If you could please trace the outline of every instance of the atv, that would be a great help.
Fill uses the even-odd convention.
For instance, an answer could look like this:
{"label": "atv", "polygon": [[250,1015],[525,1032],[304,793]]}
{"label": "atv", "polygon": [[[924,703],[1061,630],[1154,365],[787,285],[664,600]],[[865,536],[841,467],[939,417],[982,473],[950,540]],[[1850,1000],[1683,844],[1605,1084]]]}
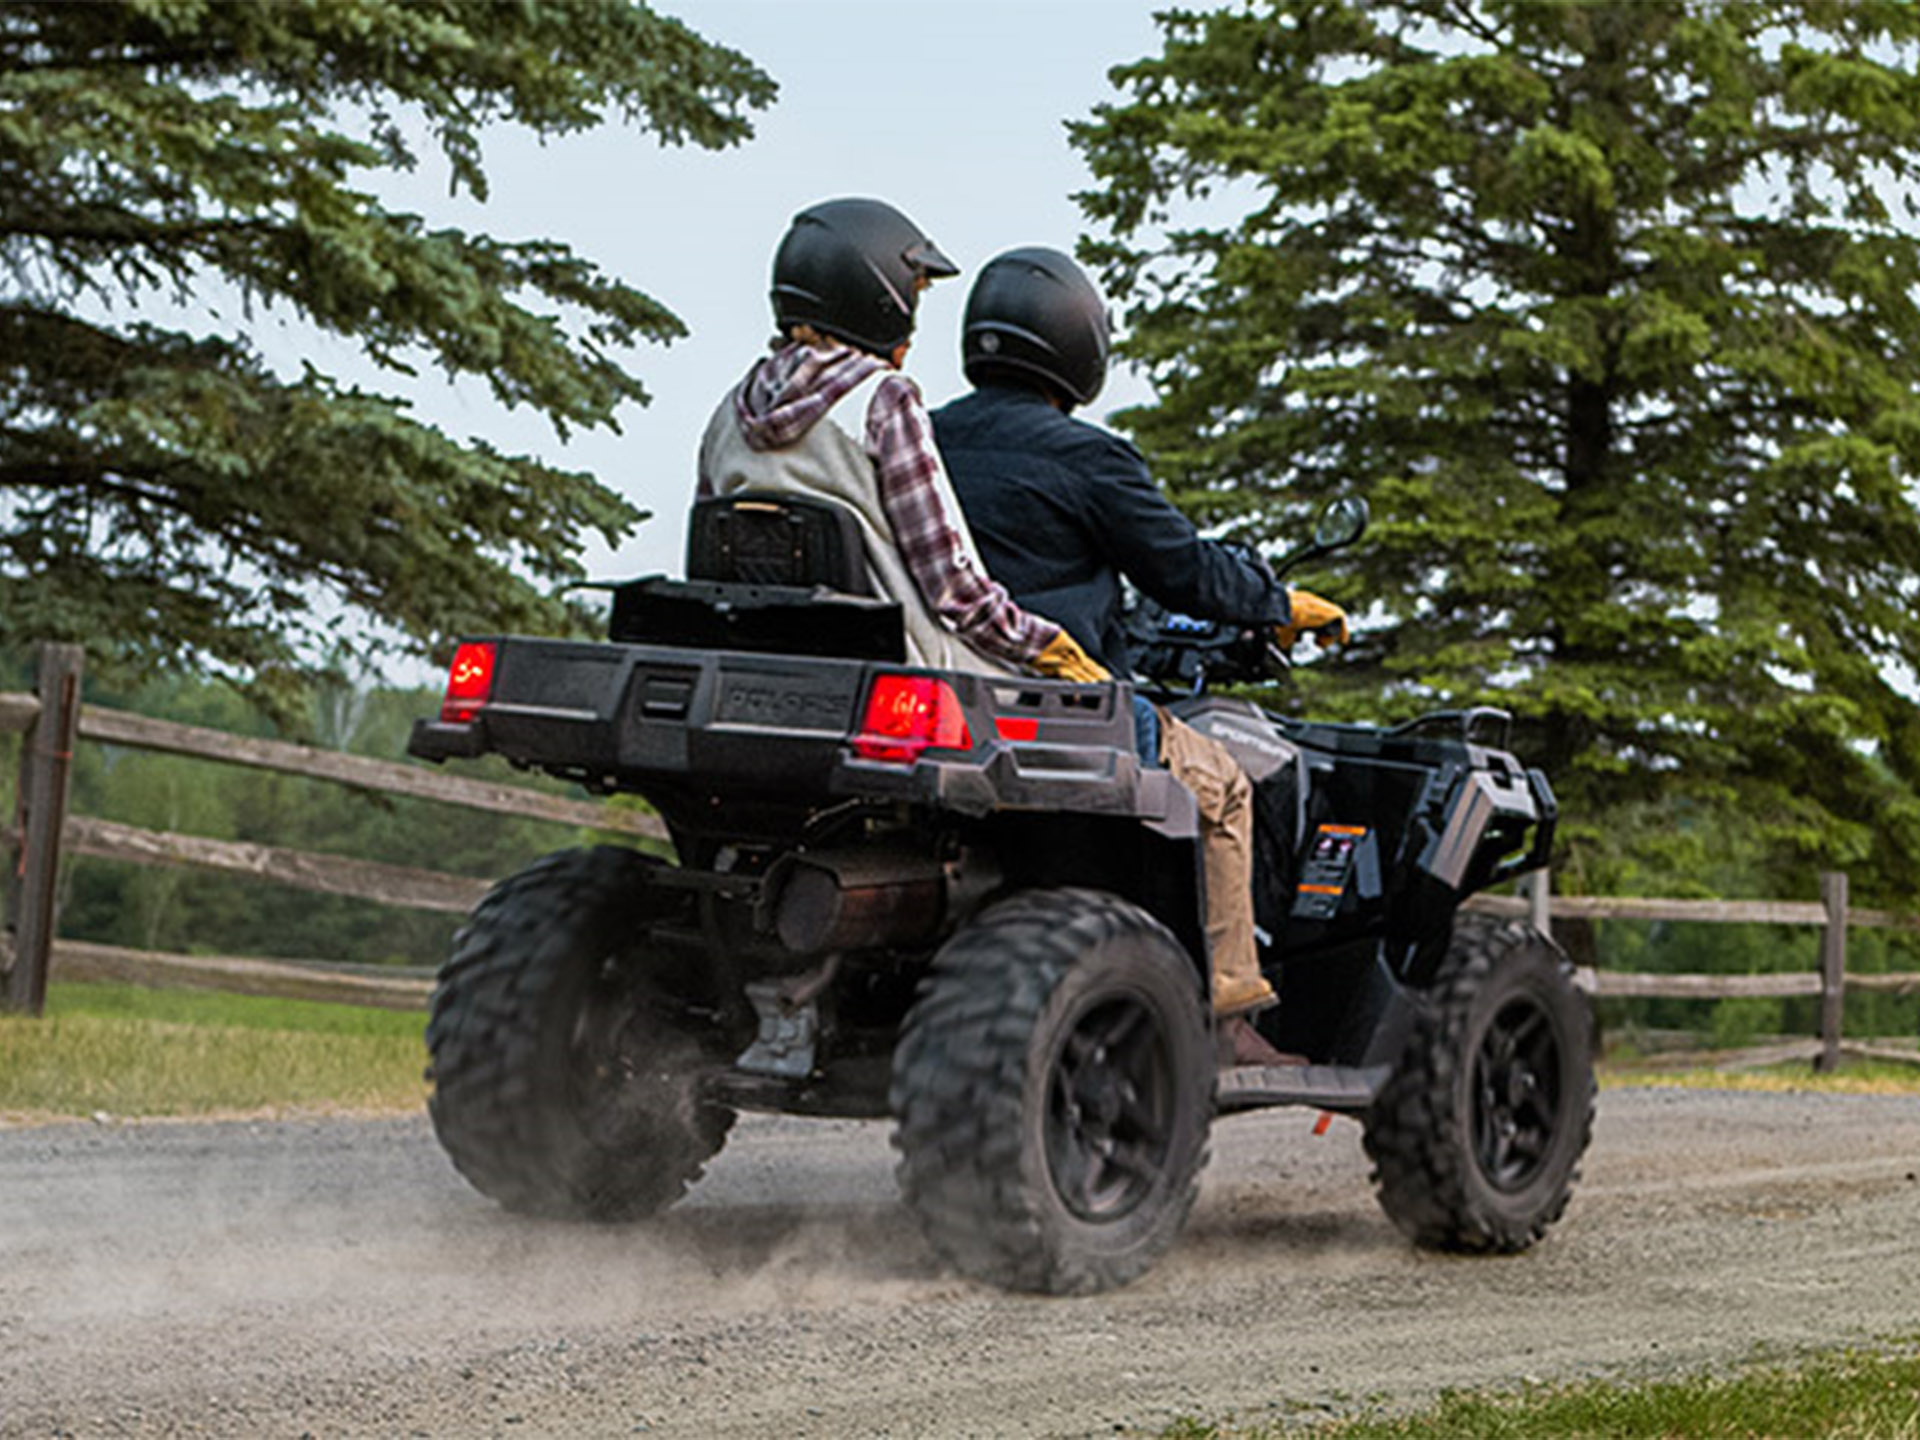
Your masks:
{"label": "atv", "polygon": [[[858,531],[829,503],[751,494],[700,502],[690,524],[687,581],[655,577],[614,585],[607,643],[494,635],[460,643],[439,717],[416,722],[408,750],[433,761],[492,754],[601,793],[642,795],[665,821],[672,857],[609,845],[555,853],[494,887],[455,938],[431,999],[432,1123],[453,1164],[474,1186],[512,1211],[626,1221],[670,1206],[703,1172],[741,1109],[893,1120],[898,1182],[936,1252],[965,1274],[1020,1291],[1087,1294],[1135,1279],[1174,1243],[1195,1200],[1216,1117],[1271,1106],[1305,1106],[1360,1118],[1384,1210],[1418,1244],[1452,1250],[1516,1251],[1533,1243],[1562,1212],[1591,1128],[1593,1021],[1562,954],[1539,932],[1459,913],[1464,899],[1546,863],[1556,814],[1549,782],[1505,751],[1503,713],[1445,712],[1394,728],[1297,722],[1208,687],[1266,671],[1265,637],[1139,607],[1140,675],[1172,712],[1230,749],[1255,783],[1257,937],[1282,1003],[1256,1022],[1298,1065],[1222,1069],[1211,1014],[1200,843],[1193,796],[1135,753],[1130,681],[1091,685],[907,667],[898,608],[868,594]],[[1287,569],[1357,540],[1365,506],[1334,505]]]}

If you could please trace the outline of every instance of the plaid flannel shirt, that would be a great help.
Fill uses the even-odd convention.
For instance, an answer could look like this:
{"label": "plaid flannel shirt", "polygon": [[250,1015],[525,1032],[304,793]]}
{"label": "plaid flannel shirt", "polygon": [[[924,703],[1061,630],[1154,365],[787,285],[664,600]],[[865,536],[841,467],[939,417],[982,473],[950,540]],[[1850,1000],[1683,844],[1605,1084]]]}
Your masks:
{"label": "plaid flannel shirt", "polygon": [[[945,625],[980,652],[1025,666],[1061,633],[1058,625],[1021,609],[973,560],[963,515],[947,501],[951,491],[935,483],[944,473],[929,416],[915,383],[896,372],[877,385],[865,421],[863,447],[874,466],[881,506],[893,529],[896,545],[927,606]],[[758,363],[732,394],[736,419],[754,432],[756,448],[776,448],[796,442],[842,398],[886,362],[850,347],[821,352],[794,341]]]}

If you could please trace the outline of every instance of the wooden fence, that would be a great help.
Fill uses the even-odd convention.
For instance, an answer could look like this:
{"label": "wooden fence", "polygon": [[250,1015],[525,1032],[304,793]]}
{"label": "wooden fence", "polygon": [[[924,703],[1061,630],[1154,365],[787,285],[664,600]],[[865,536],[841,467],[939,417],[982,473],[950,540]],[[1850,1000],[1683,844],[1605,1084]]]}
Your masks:
{"label": "wooden fence", "polygon": [[1535,927],[1552,934],[1555,920],[1652,920],[1703,923],[1761,923],[1820,927],[1815,969],[1757,974],[1638,973],[1581,968],[1577,977],[1583,989],[1600,998],[1710,999],[1819,997],[1818,1041],[1769,1047],[1769,1058],[1810,1058],[1817,1069],[1832,1070],[1843,1055],[1920,1064],[1920,1053],[1848,1042],[1842,1033],[1846,990],[1901,994],[1920,993],[1920,973],[1860,974],[1846,970],[1847,934],[1851,927],[1920,930],[1920,918],[1886,910],[1850,907],[1847,875],[1837,871],[1820,875],[1820,901],[1706,900],[1634,897],[1551,896],[1545,872],[1527,876],[1519,897],[1483,895],[1472,897],[1466,907],[1477,912],[1529,918]]}
{"label": "wooden fence", "polygon": [[[361,789],[653,838],[666,833],[657,818],[505,785],[281,742],[253,739],[82,704],[80,651],[50,644],[40,649],[35,694],[0,693],[0,733],[22,731],[17,824],[0,835],[14,857],[7,871],[7,922],[0,941],[6,1007],[40,1013],[51,964],[68,978],[112,978],[411,1008],[424,1004],[429,982],[419,976],[228,957],[161,955],[57,938],[57,870],[62,854],[241,874],[309,890],[434,911],[466,913],[486,891],[487,881],[337,856],[156,831],[67,813],[67,776],[75,745],[80,740],[172,753],[329,781]],[[1581,970],[1581,984],[1599,997],[1663,998],[1820,997],[1820,1037],[1795,1048],[1830,1069],[1844,1052],[1909,1060],[1912,1054],[1846,1043],[1841,1031],[1846,990],[1920,993],[1920,974],[1865,975],[1845,970],[1849,927],[1920,929],[1920,918],[1849,906],[1845,874],[1822,875],[1820,902],[1695,900],[1625,897],[1551,897],[1544,873],[1530,877],[1521,896],[1476,896],[1468,908],[1485,913],[1525,916],[1548,934],[1557,920],[1628,919],[1819,926],[1818,966],[1803,972],[1750,975],[1650,974]]]}
{"label": "wooden fence", "polygon": [[0,935],[5,1008],[42,1013],[48,972],[56,966],[64,978],[118,979],[402,1007],[423,1006],[429,982],[421,977],[236,957],[164,955],[57,938],[57,875],[63,855],[234,873],[312,891],[419,909],[464,914],[486,893],[487,881],[340,856],[165,832],[67,813],[68,775],[76,743],[86,741],[182,755],[327,781],[358,789],[656,839],[666,836],[658,818],[513,786],[283,742],[239,736],[84,704],[81,700],[81,653],[77,646],[40,646],[34,694],[0,693],[0,732],[21,731],[16,824],[0,833],[0,846],[11,852],[6,877],[6,924]]}

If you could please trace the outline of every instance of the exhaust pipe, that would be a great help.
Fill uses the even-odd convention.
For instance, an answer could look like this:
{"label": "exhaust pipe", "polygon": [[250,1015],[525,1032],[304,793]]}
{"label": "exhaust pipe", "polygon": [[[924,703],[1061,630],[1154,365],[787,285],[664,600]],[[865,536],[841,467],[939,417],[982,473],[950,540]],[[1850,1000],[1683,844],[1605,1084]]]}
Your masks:
{"label": "exhaust pipe", "polygon": [[948,914],[950,878],[947,866],[931,856],[856,850],[788,854],[779,861],[768,883],[773,894],[772,927],[784,947],[796,954],[921,944],[938,935]]}

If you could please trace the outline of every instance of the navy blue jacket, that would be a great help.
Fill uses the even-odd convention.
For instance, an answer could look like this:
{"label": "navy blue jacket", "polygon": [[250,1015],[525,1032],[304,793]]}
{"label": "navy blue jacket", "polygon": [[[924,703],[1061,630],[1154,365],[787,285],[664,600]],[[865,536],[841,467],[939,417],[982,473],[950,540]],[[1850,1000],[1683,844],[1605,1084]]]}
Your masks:
{"label": "navy blue jacket", "polygon": [[1288,590],[1257,561],[1199,536],[1194,526],[1154,485],[1141,454],[1123,438],[1059,412],[1037,389],[989,385],[933,411],[934,435],[988,573],[1006,587],[1020,606],[1062,624],[1088,653],[1118,675],[1129,671],[1122,621],[1121,575],[1170,610],[1201,618],[1247,624],[1285,624],[1292,614]]}

